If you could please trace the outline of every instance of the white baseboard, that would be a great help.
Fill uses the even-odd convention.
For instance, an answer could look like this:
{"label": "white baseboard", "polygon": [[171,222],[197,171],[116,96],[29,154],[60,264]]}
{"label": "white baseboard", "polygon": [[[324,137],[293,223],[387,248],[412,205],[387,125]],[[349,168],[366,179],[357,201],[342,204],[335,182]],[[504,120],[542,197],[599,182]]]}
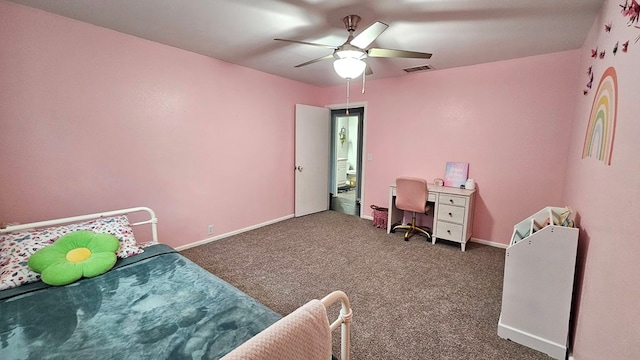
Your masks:
{"label": "white baseboard", "polygon": [[205,239],[192,243],[180,246],[175,248],[178,251],[186,250],[187,249],[222,239],[228,237],[252,230],[272,224],[289,219],[293,218],[295,214],[291,214],[280,218],[261,223],[220,235]]}
{"label": "white baseboard", "polygon": [[505,249],[508,247],[508,244],[499,243],[486,240],[479,239],[475,238],[472,237],[469,241],[474,242],[486,245],[500,248]]}

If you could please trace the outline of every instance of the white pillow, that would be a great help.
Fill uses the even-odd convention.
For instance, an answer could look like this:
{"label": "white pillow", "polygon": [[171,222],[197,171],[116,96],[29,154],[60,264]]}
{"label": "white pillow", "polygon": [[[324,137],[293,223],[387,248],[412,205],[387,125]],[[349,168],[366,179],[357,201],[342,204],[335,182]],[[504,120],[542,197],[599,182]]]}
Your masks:
{"label": "white pillow", "polygon": [[88,230],[98,233],[106,233],[116,236],[120,242],[120,246],[116,254],[119,258],[124,258],[142,253],[144,249],[135,242],[133,231],[125,214],[120,216],[101,218],[83,223],[64,225],[48,228],[0,235],[0,290],[34,282],[40,279],[40,274],[34,272],[28,267],[27,262],[30,256],[38,250],[53,243],[65,234],[79,230]]}

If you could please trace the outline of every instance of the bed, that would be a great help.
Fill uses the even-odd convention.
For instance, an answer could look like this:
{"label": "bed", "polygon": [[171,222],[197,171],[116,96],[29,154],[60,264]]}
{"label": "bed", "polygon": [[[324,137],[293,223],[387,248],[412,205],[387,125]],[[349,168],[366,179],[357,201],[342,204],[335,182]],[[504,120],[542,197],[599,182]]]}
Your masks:
{"label": "bed", "polygon": [[[350,323],[352,315],[348,297],[343,291],[335,291],[320,299],[311,300],[284,318],[241,291],[195,264],[167,245],[157,243],[157,218],[151,208],[139,207],[34,223],[8,226],[0,231],[0,354],[2,359],[124,359],[331,359],[332,333],[340,327],[340,359],[349,360]],[[101,275],[81,279],[65,286],[50,286],[39,280],[38,275],[27,269],[25,260],[37,250],[54,242],[63,235],[80,230],[112,234],[120,240],[117,261],[112,269]],[[141,243],[134,237],[132,228],[143,225],[151,240]],[[328,321],[327,312],[339,305],[340,309],[333,322]],[[131,216],[142,220],[129,223]]]}

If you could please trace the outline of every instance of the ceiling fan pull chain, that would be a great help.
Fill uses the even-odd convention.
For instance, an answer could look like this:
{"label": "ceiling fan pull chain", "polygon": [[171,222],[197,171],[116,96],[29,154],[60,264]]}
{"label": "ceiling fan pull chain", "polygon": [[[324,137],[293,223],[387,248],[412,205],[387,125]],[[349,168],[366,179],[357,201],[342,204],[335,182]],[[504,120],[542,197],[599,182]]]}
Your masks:
{"label": "ceiling fan pull chain", "polygon": [[363,76],[362,90],[362,94],[365,94],[365,83],[366,73],[363,73],[362,78]]}
{"label": "ceiling fan pull chain", "polygon": [[347,80],[347,84],[346,95],[347,95],[346,114],[348,117],[349,113],[349,94],[350,82],[348,78]]}

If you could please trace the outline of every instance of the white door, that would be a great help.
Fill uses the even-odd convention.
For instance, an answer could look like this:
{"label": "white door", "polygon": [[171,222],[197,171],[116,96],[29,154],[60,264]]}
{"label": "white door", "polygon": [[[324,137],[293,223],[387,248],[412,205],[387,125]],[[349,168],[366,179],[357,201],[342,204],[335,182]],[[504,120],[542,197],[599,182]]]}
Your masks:
{"label": "white door", "polygon": [[329,209],[329,173],[330,141],[330,110],[325,108],[296,104],[295,128],[295,216],[297,217]]}

